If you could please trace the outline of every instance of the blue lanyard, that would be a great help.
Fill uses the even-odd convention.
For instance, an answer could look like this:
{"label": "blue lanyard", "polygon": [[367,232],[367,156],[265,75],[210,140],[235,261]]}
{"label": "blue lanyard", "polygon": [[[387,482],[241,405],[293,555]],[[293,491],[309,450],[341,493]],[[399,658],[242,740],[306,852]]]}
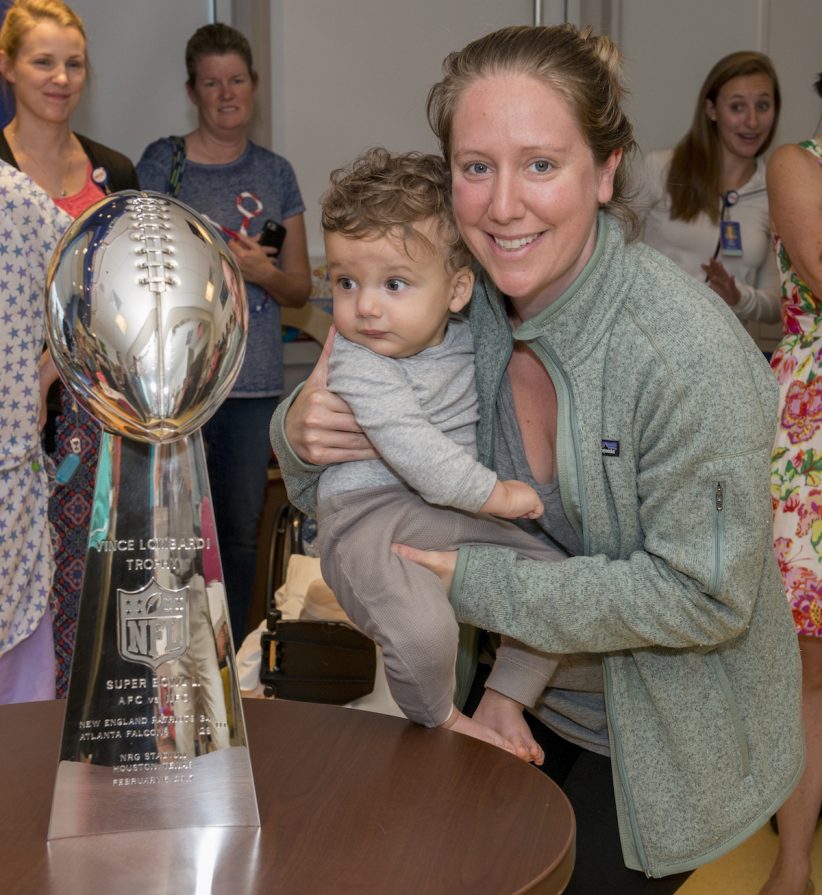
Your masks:
{"label": "blue lanyard", "polygon": [[739,193],[735,190],[727,190],[722,197],[722,201],[721,220],[727,220],[727,211],[739,201]]}

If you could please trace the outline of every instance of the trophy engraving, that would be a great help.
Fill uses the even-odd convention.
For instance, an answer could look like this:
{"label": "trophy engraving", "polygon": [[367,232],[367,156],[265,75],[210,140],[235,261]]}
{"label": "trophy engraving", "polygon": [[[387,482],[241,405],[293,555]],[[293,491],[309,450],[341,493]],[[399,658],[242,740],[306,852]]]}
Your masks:
{"label": "trophy engraving", "polygon": [[259,822],[200,429],[230,391],[243,360],[248,313],[242,277],[228,249],[210,225],[182,203],[157,193],[120,192],[98,202],[72,224],[54,253],[47,281],[47,340],[58,371],[78,403],[99,420],[103,428],[74,654],[48,839],[109,832],[212,826],[259,826]]}
{"label": "trophy engraving", "polygon": [[145,664],[155,670],[163,663],[183,655],[189,647],[188,587],[170,591],[164,588],[152,577],[151,581],[140,591],[124,591],[118,588],[118,650],[121,657],[129,661]]}

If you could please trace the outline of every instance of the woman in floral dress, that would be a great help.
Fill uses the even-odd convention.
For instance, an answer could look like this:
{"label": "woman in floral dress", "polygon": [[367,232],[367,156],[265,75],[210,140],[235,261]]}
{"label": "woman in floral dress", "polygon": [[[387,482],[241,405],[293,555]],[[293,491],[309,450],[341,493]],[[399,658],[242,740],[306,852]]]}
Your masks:
{"label": "woman in floral dress", "polygon": [[[767,180],[776,254],[782,281],[782,314],[784,337],[771,362],[780,384],[780,421],[772,461],[772,489],[774,513],[774,545],[799,638],[803,670],[803,716],[806,745],[806,768],[798,787],[777,814],[781,846],[770,877],[759,895],[790,895],[814,892],[810,877],[810,851],[822,800],[822,133],[813,140],[778,148],[769,163]],[[822,74],[815,86],[822,97]]]}

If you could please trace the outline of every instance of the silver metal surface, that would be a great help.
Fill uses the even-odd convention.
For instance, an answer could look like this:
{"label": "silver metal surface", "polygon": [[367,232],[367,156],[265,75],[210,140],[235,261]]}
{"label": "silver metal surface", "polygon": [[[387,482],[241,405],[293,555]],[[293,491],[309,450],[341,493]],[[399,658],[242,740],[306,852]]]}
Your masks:
{"label": "silver metal surface", "polygon": [[48,839],[125,831],[218,826],[259,826],[202,437],[199,429],[226,396],[242,362],[247,326],[245,295],[239,271],[221,239],[189,207],[153,194],[120,193],[95,205],[70,227],[51,263],[48,288],[49,346],[66,386],[107,429],[102,436],[72,669]]}
{"label": "silver metal surface", "polygon": [[72,223],[52,258],[47,281],[47,340],[59,373],[80,404],[109,431],[147,442],[166,441],[192,433],[205,423],[229,392],[242,364],[247,326],[247,305],[243,281],[235,260],[216,231],[185,204],[157,193],[127,191],[104,198]]}

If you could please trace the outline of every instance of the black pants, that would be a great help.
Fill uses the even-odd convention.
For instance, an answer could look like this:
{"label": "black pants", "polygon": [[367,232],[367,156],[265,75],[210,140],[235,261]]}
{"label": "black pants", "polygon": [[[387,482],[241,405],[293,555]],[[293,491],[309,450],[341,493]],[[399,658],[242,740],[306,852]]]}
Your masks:
{"label": "black pants", "polygon": [[[646,877],[644,873],[628,869],[624,864],[619,836],[610,759],[577,746],[561,738],[536,719],[526,713],[526,718],[535,738],[545,752],[545,761],[540,769],[562,788],[574,810],[577,827],[575,869],[564,895],[668,895],[677,891],[690,874],[684,873],[658,879]],[[471,714],[481,698],[488,667],[481,665],[465,708],[466,714]]]}

